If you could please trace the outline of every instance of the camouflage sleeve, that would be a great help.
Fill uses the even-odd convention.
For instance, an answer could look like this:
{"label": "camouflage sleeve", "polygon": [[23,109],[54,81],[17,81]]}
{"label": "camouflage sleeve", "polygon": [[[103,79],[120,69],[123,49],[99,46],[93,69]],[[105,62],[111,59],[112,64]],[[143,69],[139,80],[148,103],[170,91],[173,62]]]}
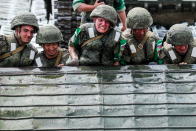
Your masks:
{"label": "camouflage sleeve", "polygon": [[162,59],[164,64],[174,64],[174,63],[171,59],[168,51],[171,50],[173,50],[173,47],[171,45],[164,42],[160,51],[159,55],[160,59]]}
{"label": "camouflage sleeve", "polygon": [[0,36],[0,55],[1,55],[8,52],[8,47],[5,36],[1,35]]}
{"label": "camouflage sleeve", "polygon": [[121,38],[119,42],[114,50],[114,60],[115,62],[118,61],[120,62],[122,59],[122,55],[125,48],[125,46],[127,42],[126,40]]}
{"label": "camouflage sleeve", "polygon": [[68,45],[70,46],[74,46],[72,47],[78,48],[79,46],[79,35],[81,31],[81,28],[77,28],[74,33],[72,37],[70,39]]}
{"label": "camouflage sleeve", "polygon": [[63,52],[62,61],[61,63],[65,65],[66,65],[67,60],[69,59],[69,55],[68,50],[65,49]]}
{"label": "camouflage sleeve", "polygon": [[74,11],[76,11],[76,9],[81,5],[79,4],[86,2],[83,0],[73,0],[72,5]]}
{"label": "camouflage sleeve", "polygon": [[114,8],[119,12],[120,11],[125,11],[126,8],[124,0],[115,0],[114,4]]}
{"label": "camouflage sleeve", "polygon": [[196,52],[195,52],[196,50],[196,46],[195,45],[190,47],[184,60],[184,62],[186,62],[188,64],[195,64],[196,62]]}

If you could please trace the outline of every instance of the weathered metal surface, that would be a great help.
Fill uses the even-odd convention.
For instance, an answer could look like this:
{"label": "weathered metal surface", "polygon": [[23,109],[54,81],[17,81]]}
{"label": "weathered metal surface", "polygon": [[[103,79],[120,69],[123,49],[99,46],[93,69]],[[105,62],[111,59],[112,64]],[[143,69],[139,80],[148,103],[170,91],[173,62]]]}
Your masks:
{"label": "weathered metal surface", "polygon": [[[56,11],[54,11],[55,24],[62,32],[64,37],[64,39],[66,43],[67,44],[69,39],[70,39],[76,28],[79,27],[80,23],[80,15],[73,11],[72,6],[72,4],[73,0],[58,0],[54,1],[54,9],[56,9]],[[61,45],[66,47],[67,45]]]}
{"label": "weathered metal surface", "polygon": [[135,66],[113,67],[64,67],[60,69],[34,68],[0,68],[0,131],[11,130],[40,130],[44,131],[53,130],[58,130],[81,131],[79,130],[97,131],[110,130],[115,131],[120,130],[127,131],[146,130],[150,131],[181,130],[196,131],[196,65],[177,66],[173,65],[152,65],[150,66]]}

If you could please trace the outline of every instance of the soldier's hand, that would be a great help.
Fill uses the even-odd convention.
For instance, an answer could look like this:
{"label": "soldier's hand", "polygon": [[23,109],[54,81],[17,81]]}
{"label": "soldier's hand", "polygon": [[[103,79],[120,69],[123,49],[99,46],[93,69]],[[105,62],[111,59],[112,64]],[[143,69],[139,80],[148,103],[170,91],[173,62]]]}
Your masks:
{"label": "soldier's hand", "polygon": [[126,26],[122,26],[121,30],[122,32],[126,30],[127,29]]}
{"label": "soldier's hand", "polygon": [[61,67],[65,65],[64,64],[61,64],[57,65],[57,67]]}
{"label": "soldier's hand", "polygon": [[172,45],[167,43],[168,42],[164,42],[164,43],[163,47],[167,50],[171,49],[172,47]]}
{"label": "soldier's hand", "polygon": [[95,9],[97,6],[105,4],[104,2],[99,2],[99,0],[96,0],[94,4]]}
{"label": "soldier's hand", "polygon": [[73,59],[72,62],[74,66],[78,66],[79,64],[79,60],[77,59]]}
{"label": "soldier's hand", "polygon": [[113,64],[115,66],[119,66],[120,64],[118,61]]}
{"label": "soldier's hand", "polygon": [[184,62],[180,62],[182,63],[179,63],[179,65],[186,65],[188,63]]}
{"label": "soldier's hand", "polygon": [[66,65],[71,66],[78,66],[79,64],[79,60],[76,58],[73,59],[67,63],[66,64]]}

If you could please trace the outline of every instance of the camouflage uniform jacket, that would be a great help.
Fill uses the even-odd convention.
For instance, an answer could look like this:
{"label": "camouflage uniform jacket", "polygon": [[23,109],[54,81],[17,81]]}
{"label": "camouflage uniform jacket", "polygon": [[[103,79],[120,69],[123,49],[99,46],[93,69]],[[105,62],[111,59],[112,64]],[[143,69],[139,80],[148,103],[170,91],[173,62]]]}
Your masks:
{"label": "camouflage uniform jacket", "polygon": [[[43,51],[39,53],[35,56],[35,61],[34,65],[38,67],[55,67],[55,63],[56,63],[57,59],[58,56],[54,58],[50,59],[47,58]],[[59,63],[56,64],[61,64],[62,64],[66,65],[66,61],[67,61],[69,54],[68,56],[67,50],[60,49],[60,51],[62,54],[60,57],[59,55],[60,59]]]}
{"label": "camouflage uniform jacket", "polygon": [[97,37],[95,36],[100,36],[101,34],[97,32],[93,23],[85,23],[87,24],[83,24],[79,29],[78,27],[69,42],[69,46],[73,46],[78,51],[79,55],[79,59],[80,65],[113,65],[114,62],[122,60],[121,59],[122,53],[126,44],[126,41],[122,39],[121,34],[121,32],[117,29],[110,29],[110,31],[101,38],[99,39],[94,40],[84,46],[82,46],[84,42],[85,42],[90,39]]}
{"label": "camouflage uniform jacket", "polygon": [[[28,66],[32,66],[33,64],[34,58],[37,53],[37,49],[32,45],[29,43],[27,44],[26,44],[23,50],[6,58],[0,60],[0,66],[3,67],[17,67]],[[6,53],[8,53],[12,51],[10,50],[14,50],[19,47],[21,47],[20,46],[14,34],[7,36],[0,36],[0,56]]]}
{"label": "camouflage uniform jacket", "polygon": [[[104,1],[106,4],[111,6],[115,8],[117,12],[120,11],[125,11],[125,9],[126,9],[124,0],[102,0],[100,1]],[[73,4],[72,5],[75,12],[76,10],[81,4],[82,3],[93,5],[94,4],[96,0],[73,0]],[[82,18],[81,19],[81,23],[83,24],[91,21],[90,18],[90,13],[92,12],[82,12],[81,14]]]}
{"label": "camouflage uniform jacket", "polygon": [[166,48],[166,46],[163,46],[163,47],[160,53],[160,59],[163,59],[165,64],[178,64],[182,62],[184,62],[188,64],[192,64],[196,62],[196,46],[192,45],[190,45],[188,51],[185,55],[181,55],[175,51],[174,47],[172,45],[170,48]]}
{"label": "camouflage uniform jacket", "polygon": [[132,34],[127,36],[126,37],[125,39],[127,40],[127,44],[125,49],[123,53],[123,58],[126,64],[149,64],[149,62],[154,62],[155,53],[156,43],[157,43],[159,39],[151,32],[151,34],[149,38],[148,38],[144,44],[142,49],[140,49],[139,50],[138,45],[141,43],[137,41]]}

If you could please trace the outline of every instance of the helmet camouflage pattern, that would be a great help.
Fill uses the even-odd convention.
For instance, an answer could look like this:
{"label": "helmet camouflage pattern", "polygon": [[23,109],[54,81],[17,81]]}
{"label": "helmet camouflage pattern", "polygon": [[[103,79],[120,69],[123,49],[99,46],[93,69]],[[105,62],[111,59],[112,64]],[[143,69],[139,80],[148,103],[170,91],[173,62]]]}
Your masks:
{"label": "helmet camouflage pattern", "polygon": [[115,26],[117,22],[117,13],[114,8],[108,5],[100,5],[98,6],[94,9],[90,15],[91,18],[96,17],[101,17],[111,22],[113,26]]}
{"label": "helmet camouflage pattern", "polygon": [[153,20],[151,15],[148,10],[144,9],[146,8],[138,7],[136,7],[132,9],[128,12],[127,16],[126,25],[127,23],[127,28],[136,29],[144,29],[149,27],[153,24]]}
{"label": "helmet camouflage pattern", "polygon": [[38,21],[35,15],[31,13],[27,12],[28,13],[25,13],[15,16],[11,22],[11,29],[14,30],[15,28],[16,27],[22,25],[30,25],[35,27],[37,32],[39,29]]}
{"label": "helmet camouflage pattern", "polygon": [[172,26],[171,26],[167,33],[167,35],[166,42],[173,45],[188,45],[192,44],[193,40],[193,36],[191,30],[184,24],[176,24]]}
{"label": "helmet camouflage pattern", "polygon": [[47,25],[47,26],[40,27],[40,29],[37,34],[36,39],[36,43],[40,44],[40,45],[48,43],[55,43],[62,42],[63,40],[63,36],[60,30],[55,26],[51,25]]}

